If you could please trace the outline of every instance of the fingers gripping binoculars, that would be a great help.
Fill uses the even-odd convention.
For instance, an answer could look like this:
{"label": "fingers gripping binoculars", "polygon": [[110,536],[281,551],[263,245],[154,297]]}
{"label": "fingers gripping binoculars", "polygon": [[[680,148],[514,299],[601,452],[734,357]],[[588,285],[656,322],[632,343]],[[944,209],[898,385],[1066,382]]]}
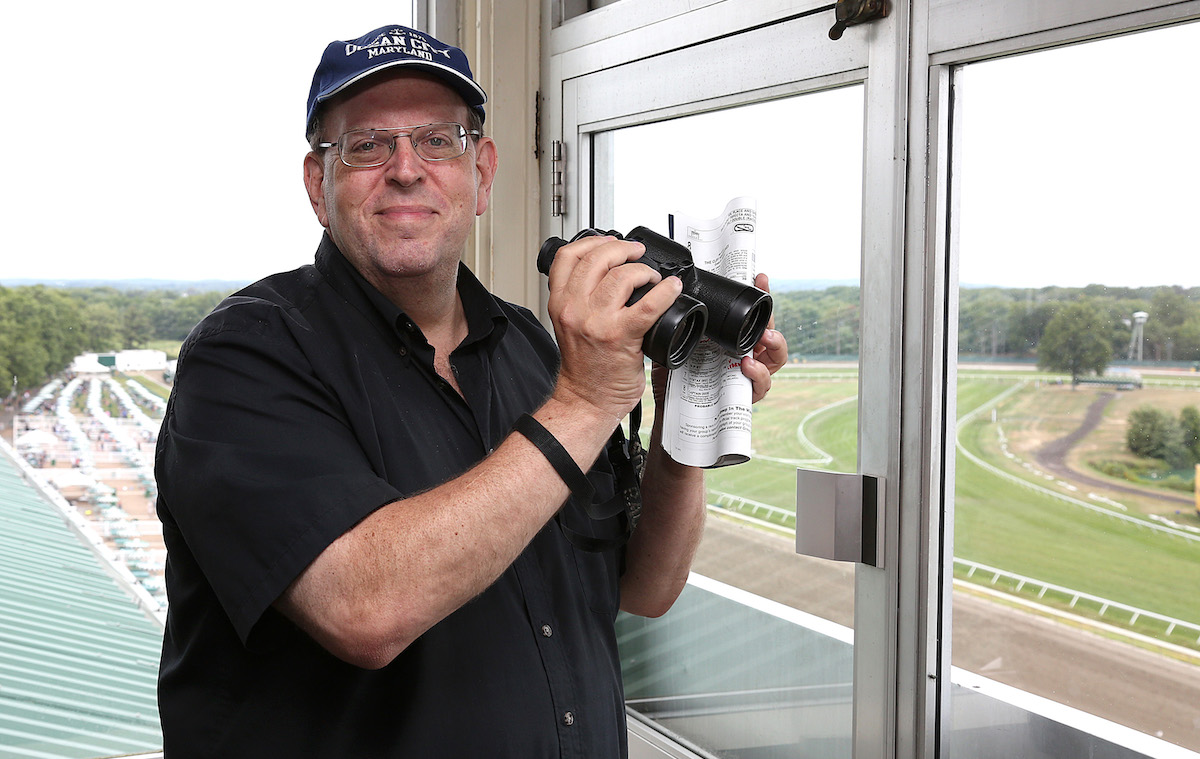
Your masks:
{"label": "fingers gripping binoculars", "polygon": [[[570,242],[586,237],[607,235],[643,243],[646,253],[635,262],[648,265],[664,277],[676,275],[683,283],[683,291],[672,305],[647,332],[643,340],[643,353],[655,362],[673,369],[685,363],[703,336],[707,335],[726,351],[739,357],[748,353],[759,340],[767,327],[772,313],[772,300],[769,293],[696,267],[687,247],[639,225],[624,236],[613,231],[603,232],[589,228],[578,233]],[[558,249],[569,243],[561,238],[551,236],[541,247],[537,262],[537,269],[547,276]],[[645,285],[634,291],[626,305],[631,305],[642,298],[653,286]]]}

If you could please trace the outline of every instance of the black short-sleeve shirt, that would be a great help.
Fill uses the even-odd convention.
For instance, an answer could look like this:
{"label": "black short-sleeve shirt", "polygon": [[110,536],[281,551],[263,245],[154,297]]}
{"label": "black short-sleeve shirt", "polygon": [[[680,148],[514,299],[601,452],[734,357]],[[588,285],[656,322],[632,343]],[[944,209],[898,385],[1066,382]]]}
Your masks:
{"label": "black short-sleeve shirt", "polygon": [[[281,593],[323,549],[373,510],[446,481],[478,463],[507,436],[517,417],[540,406],[552,391],[558,358],[552,339],[530,312],[492,297],[464,266],[458,281],[470,334],[450,358],[462,397],[432,369],[433,352],[416,325],[362,278],[325,236],[313,265],[267,278],[229,297],[192,332],[183,347],[157,450],[158,508],[166,539],[169,606],[158,695],[168,757],[619,756],[626,752],[623,702],[613,623],[618,608],[618,555],[576,550],[553,519],[490,588],[429,630],[385,668],[361,670],[330,655],[271,606]],[[619,534],[622,525],[590,520],[569,502],[559,515],[568,528],[602,538]]]}

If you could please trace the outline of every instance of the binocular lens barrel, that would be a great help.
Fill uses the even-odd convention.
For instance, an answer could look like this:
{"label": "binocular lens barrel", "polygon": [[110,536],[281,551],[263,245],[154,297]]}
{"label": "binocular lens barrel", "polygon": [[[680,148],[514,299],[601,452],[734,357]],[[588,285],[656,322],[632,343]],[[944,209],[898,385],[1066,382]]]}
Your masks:
{"label": "binocular lens barrel", "polygon": [[[703,336],[707,335],[726,351],[734,355],[743,356],[751,351],[769,324],[773,306],[771,296],[762,290],[695,267],[687,247],[644,227],[636,227],[624,238],[641,242],[646,246],[646,254],[638,261],[650,266],[665,276],[679,276],[685,287],[671,307],[648,331],[643,340],[643,352],[655,362],[673,369],[685,363]],[[540,247],[537,269],[547,275],[558,249],[567,244],[562,238],[551,237]],[[585,229],[574,238],[605,234],[621,237],[618,233]],[[651,288],[647,286],[635,290],[627,305],[637,301]]]}
{"label": "binocular lens barrel", "polygon": [[654,361],[670,369],[675,369],[685,363],[703,337],[707,319],[707,310],[704,304],[686,295],[680,295],[667,311],[660,317],[643,338],[643,353]]}
{"label": "binocular lens barrel", "polygon": [[685,260],[691,273],[682,277],[684,284],[683,295],[691,296],[704,304],[708,312],[708,321],[704,333],[726,351],[739,357],[751,351],[769,324],[774,302],[769,294],[757,288],[699,268],[692,265],[691,251],[685,246],[645,227],[635,227],[625,238],[642,242],[647,248],[642,261],[677,264]]}
{"label": "binocular lens barrel", "polygon": [[749,353],[759,341],[766,330],[770,321],[772,313],[772,302],[770,296],[762,297],[756,296],[753,302],[747,310],[739,334],[738,346],[735,353],[742,355]]}
{"label": "binocular lens barrel", "polygon": [[541,273],[548,276],[552,264],[558,250],[567,244],[567,241],[559,237],[553,236],[547,239],[540,248],[536,264],[537,270]]}
{"label": "binocular lens barrel", "polygon": [[708,336],[713,339],[725,350],[732,354],[740,356],[749,353],[758,342],[769,323],[772,312],[772,300],[770,295],[758,289],[711,275],[712,279],[706,277],[707,272],[700,272],[701,299],[708,305],[709,315]]}

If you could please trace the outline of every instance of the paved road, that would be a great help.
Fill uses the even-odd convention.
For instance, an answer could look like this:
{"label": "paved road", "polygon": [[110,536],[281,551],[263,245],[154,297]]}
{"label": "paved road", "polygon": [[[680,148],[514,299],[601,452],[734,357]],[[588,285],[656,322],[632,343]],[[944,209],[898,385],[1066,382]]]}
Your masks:
{"label": "paved road", "polygon": [[[991,679],[1063,703],[1200,752],[1200,667],[1175,661],[1041,617],[959,592],[954,595],[952,656],[953,664]],[[773,536],[710,516],[705,537],[693,567],[693,571],[851,627],[853,618],[853,567],[795,555],[791,540]]]}

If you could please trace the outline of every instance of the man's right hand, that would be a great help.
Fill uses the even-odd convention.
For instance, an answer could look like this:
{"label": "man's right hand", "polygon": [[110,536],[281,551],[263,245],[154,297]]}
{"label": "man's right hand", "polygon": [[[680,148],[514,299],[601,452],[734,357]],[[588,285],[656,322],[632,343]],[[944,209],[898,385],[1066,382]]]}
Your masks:
{"label": "man's right hand", "polygon": [[[660,274],[647,265],[623,265],[636,260],[645,252],[642,243],[605,236],[586,236],[559,249],[549,273],[550,293],[548,308],[563,359],[555,395],[567,403],[587,402],[603,415],[613,417],[614,427],[641,400],[645,385],[643,337],[661,315],[666,312],[682,291],[682,283],[673,276],[663,281]],[[647,294],[631,306],[625,306],[636,287],[657,283]]]}

